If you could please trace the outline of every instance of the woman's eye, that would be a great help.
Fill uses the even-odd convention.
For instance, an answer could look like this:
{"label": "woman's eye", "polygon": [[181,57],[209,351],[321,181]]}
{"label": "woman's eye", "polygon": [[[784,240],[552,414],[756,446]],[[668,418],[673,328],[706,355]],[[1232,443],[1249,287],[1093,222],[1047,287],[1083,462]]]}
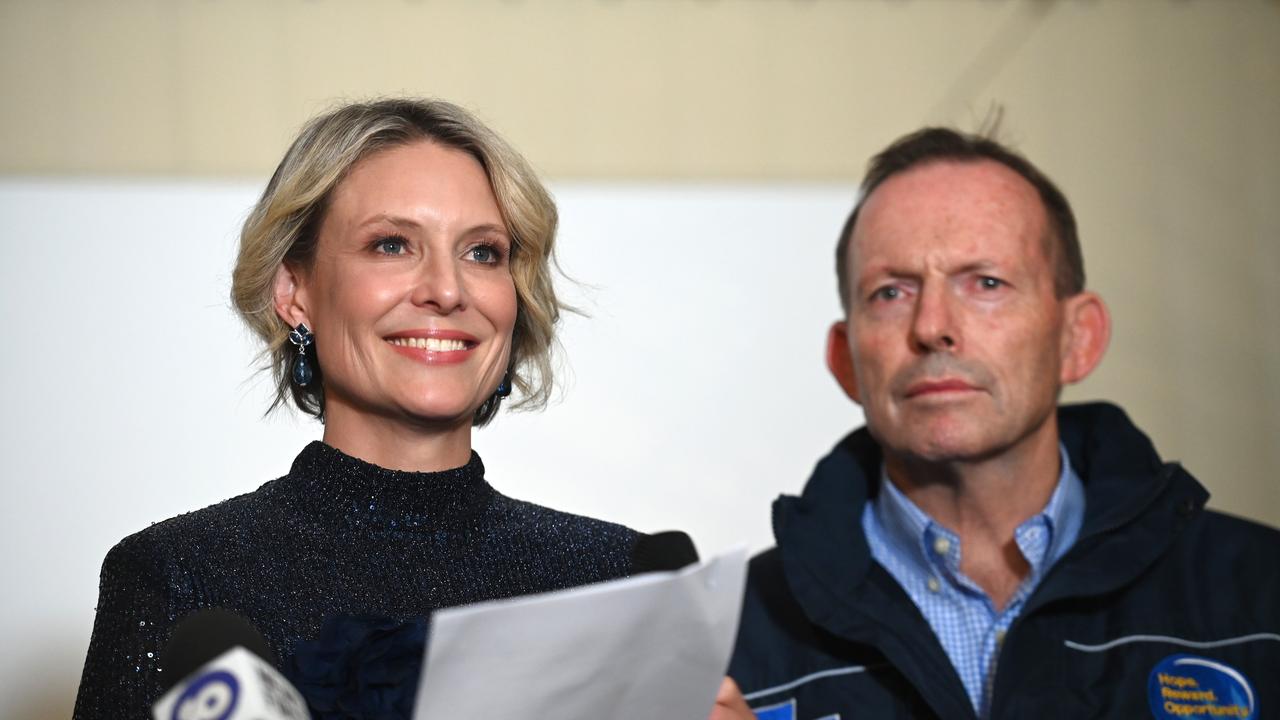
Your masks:
{"label": "woman's eye", "polygon": [[478,245],[470,249],[470,254],[473,261],[484,264],[496,264],[500,258],[500,254],[497,248],[489,245]]}
{"label": "woman's eye", "polygon": [[401,238],[389,237],[378,240],[373,247],[377,252],[387,255],[399,255],[404,254],[407,248],[407,244],[405,240]]}

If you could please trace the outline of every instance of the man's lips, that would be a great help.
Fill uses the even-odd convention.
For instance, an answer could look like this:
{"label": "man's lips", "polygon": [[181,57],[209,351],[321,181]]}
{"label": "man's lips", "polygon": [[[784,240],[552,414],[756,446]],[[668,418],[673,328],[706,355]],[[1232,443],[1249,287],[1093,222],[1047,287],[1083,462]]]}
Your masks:
{"label": "man's lips", "polygon": [[911,384],[906,390],[905,397],[910,398],[929,395],[975,391],[980,389],[966,381],[958,379],[945,379],[922,381]]}

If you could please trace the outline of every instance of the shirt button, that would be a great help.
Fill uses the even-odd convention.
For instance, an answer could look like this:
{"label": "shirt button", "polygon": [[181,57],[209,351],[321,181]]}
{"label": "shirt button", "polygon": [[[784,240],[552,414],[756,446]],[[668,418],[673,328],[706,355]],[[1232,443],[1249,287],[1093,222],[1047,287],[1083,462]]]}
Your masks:
{"label": "shirt button", "polygon": [[930,591],[935,593],[939,592],[941,588],[941,584],[936,577],[930,577],[927,581],[927,586]]}
{"label": "shirt button", "polygon": [[945,537],[939,536],[933,541],[933,548],[936,553],[944,556],[948,554],[951,547],[951,543],[949,539]]}

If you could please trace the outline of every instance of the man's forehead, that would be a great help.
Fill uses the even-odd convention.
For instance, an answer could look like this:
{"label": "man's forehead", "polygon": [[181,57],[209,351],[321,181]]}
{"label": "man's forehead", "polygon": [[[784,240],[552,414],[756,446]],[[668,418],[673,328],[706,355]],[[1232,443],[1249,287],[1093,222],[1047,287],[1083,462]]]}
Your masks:
{"label": "man's forehead", "polygon": [[1035,254],[1043,257],[1048,224],[1046,211],[1036,189],[1016,172],[997,162],[984,159],[972,161],[935,160],[892,176],[875,189],[862,205],[851,239],[848,262],[857,268],[857,254],[909,256],[924,252],[943,252],[970,255]]}

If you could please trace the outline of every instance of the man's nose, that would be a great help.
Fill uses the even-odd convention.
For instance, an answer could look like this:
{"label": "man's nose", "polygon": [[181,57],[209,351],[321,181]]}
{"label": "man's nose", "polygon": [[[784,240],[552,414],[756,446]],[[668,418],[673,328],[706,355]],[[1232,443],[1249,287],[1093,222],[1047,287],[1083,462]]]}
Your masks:
{"label": "man's nose", "polygon": [[425,258],[421,264],[411,298],[415,306],[428,307],[442,314],[447,314],[466,308],[466,298],[465,283],[461,277],[459,265],[449,256],[437,253]]}
{"label": "man's nose", "polygon": [[943,284],[929,283],[922,286],[918,296],[912,321],[911,336],[912,343],[919,352],[957,352],[960,348],[960,336],[953,305],[954,299]]}

